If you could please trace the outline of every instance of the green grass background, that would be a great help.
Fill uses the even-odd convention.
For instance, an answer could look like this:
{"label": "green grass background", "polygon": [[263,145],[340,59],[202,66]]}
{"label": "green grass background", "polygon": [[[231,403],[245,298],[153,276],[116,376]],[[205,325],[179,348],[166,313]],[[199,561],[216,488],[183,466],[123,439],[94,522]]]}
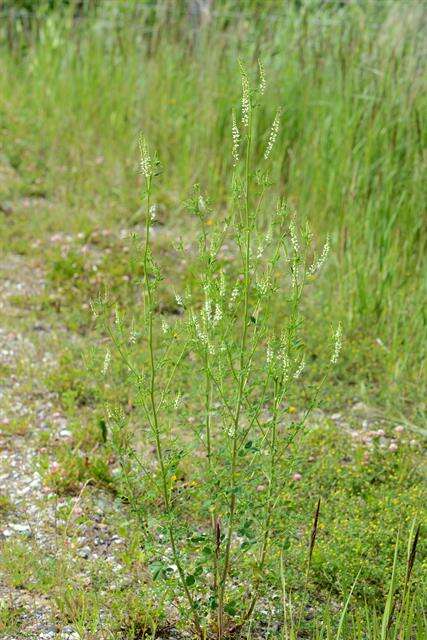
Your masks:
{"label": "green grass background", "polygon": [[426,338],[425,201],[423,120],[425,113],[425,89],[422,59],[422,3],[272,3],[269,10],[255,4],[221,5],[204,27],[196,26],[177,3],[159,3],[154,18],[151,4],[111,2],[77,20],[54,12],[36,16],[31,26],[15,18],[11,43],[5,20],[0,65],[0,116],[2,159],[16,170],[19,179],[2,187],[2,201],[41,196],[51,207],[40,205],[36,216],[27,210],[2,220],[2,237],[24,250],[35,230],[89,231],[95,227],[126,226],[137,221],[140,202],[135,176],[137,132],[142,128],[164,165],[160,197],[167,223],[183,231],[181,205],[195,182],[200,182],[220,211],[231,165],[230,109],[239,103],[238,56],[254,66],[261,56],[267,72],[267,99],[257,118],[257,130],[266,137],[277,105],[283,105],[282,124],[275,154],[281,192],[312,225],[320,241],[330,232],[334,253],[310,312],[318,318],[329,317],[334,324],[341,318],[352,351],[349,373],[357,369],[357,384],[374,388],[374,394],[383,393],[382,402],[421,418],[413,403],[421,398]]}
{"label": "green grass background", "polygon": [[[320,375],[315,365],[329,349],[330,326],[343,321],[345,341],[341,360],[321,399],[326,410],[343,412],[361,400],[379,416],[419,434],[425,433],[426,297],[425,132],[425,70],[423,66],[423,32],[426,16],[421,2],[295,2],[218,2],[210,20],[200,23],[189,16],[184,3],[90,2],[76,16],[74,6],[50,10],[42,3],[8,3],[0,19],[0,239],[2,251],[14,251],[43,262],[50,282],[45,299],[19,301],[33,307],[33,320],[60,312],[61,320],[92,342],[89,301],[106,281],[124,304],[129,303],[123,277],[129,275],[129,262],[122,245],[102,236],[102,230],[131,228],[142,220],[138,170],[137,135],[143,130],[164,166],[156,196],[165,234],[156,241],[165,271],[181,285],[191,280],[191,266],[182,268],[170,246],[170,237],[191,238],[193,230],[182,205],[196,181],[207,191],[218,215],[223,214],[231,169],[231,111],[240,100],[239,56],[255,74],[258,56],[263,60],[267,76],[266,100],[256,114],[256,131],[265,141],[278,104],[283,106],[281,130],[273,154],[279,194],[287,199],[303,221],[308,218],[321,247],[327,233],[331,235],[332,255],[306,302],[306,330],[313,379]],[[401,521],[406,535],[413,517],[418,516],[424,490],[420,449],[403,444],[395,457],[375,446],[367,461],[363,444],[355,443],[350,463],[346,458],[349,438],[329,422],[304,438],[292,464],[304,477],[302,485],[287,487],[293,532],[288,582],[297,591],[307,547],[299,532],[308,528],[318,492],[325,498],[321,534],[315,558],[312,592],[321,598],[327,612],[330,600],[346,598],[363,559],[366,580],[360,590],[359,638],[364,636],[364,606],[382,606],[390,573],[396,530]],[[82,451],[99,446],[98,422],[103,399],[90,374],[81,371],[79,349],[68,348],[48,384],[60,397]],[[56,454],[64,463],[64,493],[73,493],[88,473],[103,483],[112,481],[102,452],[92,456],[90,469],[80,469],[78,457],[65,450]],[[84,256],[77,250],[64,257],[49,237],[59,232],[93,239],[99,250],[97,276],[87,268]],[[128,393],[119,371],[113,394]],[[304,407],[304,388],[294,404]],[[173,291],[165,291],[165,301],[173,304]]]}

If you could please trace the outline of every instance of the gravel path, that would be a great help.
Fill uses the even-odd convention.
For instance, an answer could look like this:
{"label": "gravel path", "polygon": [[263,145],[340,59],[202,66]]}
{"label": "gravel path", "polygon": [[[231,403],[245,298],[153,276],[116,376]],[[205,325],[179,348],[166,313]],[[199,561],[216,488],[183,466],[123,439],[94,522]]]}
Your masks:
{"label": "gravel path", "polygon": [[[91,561],[103,558],[118,567],[113,551],[121,546],[121,539],[111,534],[104,520],[104,512],[110,508],[111,498],[96,492],[62,499],[44,485],[39,465],[41,458],[51,455],[43,443],[52,440],[72,440],[66,419],[61,413],[56,395],[44,387],[43,379],[57,365],[53,349],[59,333],[65,334],[64,328],[44,326],[32,320],[31,311],[21,303],[32,296],[42,294],[45,286],[42,270],[19,256],[10,256],[0,264],[0,500],[0,542],[9,549],[15,544],[27,556],[15,563],[12,553],[3,553],[3,562],[16,564],[18,574],[14,584],[4,580],[0,570],[0,639],[7,640],[60,638],[64,640],[76,640],[80,637],[72,627],[58,623],[55,608],[48,599],[20,583],[20,573],[31,570],[33,554],[41,553],[45,560],[57,559],[65,547],[69,550],[68,562],[87,561],[88,567]],[[73,527],[75,515],[80,515],[84,509],[90,509],[90,515],[83,524]],[[9,634],[6,611],[16,611],[17,624]],[[70,514],[66,523],[61,519],[64,506]]]}
{"label": "gravel path", "polygon": [[[123,517],[123,505],[115,504],[112,496],[95,487],[82,486],[80,494],[71,496],[59,496],[44,481],[42,463],[49,469],[55,468],[55,443],[73,446],[73,433],[62,411],[58,396],[47,388],[44,381],[58,366],[59,357],[67,346],[83,344],[83,338],[62,325],[60,314],[45,314],[35,311],[31,300],[46,298],[46,282],[42,267],[28,257],[10,255],[0,263],[0,552],[7,550],[0,559],[0,640],[84,640],[59,612],[55,589],[31,589],[32,571],[38,558],[57,567],[67,566],[77,585],[90,585],[97,561],[104,562],[111,579],[108,589],[130,584],[131,579],[120,563],[119,554],[125,542],[111,528],[119,509]],[[378,414],[359,401],[342,414],[336,413],[328,416],[338,429],[347,431],[350,437],[362,441],[369,451],[373,437],[383,449],[395,450],[403,426],[388,426]],[[105,612],[101,611],[95,638],[101,640],[112,639],[102,631]],[[7,624],[6,611],[16,611],[16,624]],[[7,576],[2,574],[2,565],[8,564]],[[355,420],[359,428],[352,428]],[[16,563],[16,576],[13,568]]]}
{"label": "gravel path", "polygon": [[[36,388],[40,367],[52,367],[52,358],[46,353],[39,361],[38,354],[39,346],[32,341],[31,337],[20,332],[19,328],[22,310],[15,307],[13,301],[15,296],[25,297],[40,293],[44,285],[41,271],[30,269],[19,256],[13,256],[0,265],[0,364],[2,375],[0,386],[0,489],[2,497],[9,503],[0,525],[0,535],[3,540],[18,539],[29,546],[35,543],[48,547],[53,545],[52,530],[55,519],[53,503],[46,502],[46,493],[34,464],[37,454],[34,441],[35,431],[47,428],[49,417],[55,412],[52,394]],[[22,612],[22,629],[28,628],[23,635],[2,635],[7,640],[15,638],[54,638],[57,631],[50,625],[52,614],[48,601],[19,588],[14,589],[0,581],[0,601]],[[31,390],[30,381],[36,385]]]}

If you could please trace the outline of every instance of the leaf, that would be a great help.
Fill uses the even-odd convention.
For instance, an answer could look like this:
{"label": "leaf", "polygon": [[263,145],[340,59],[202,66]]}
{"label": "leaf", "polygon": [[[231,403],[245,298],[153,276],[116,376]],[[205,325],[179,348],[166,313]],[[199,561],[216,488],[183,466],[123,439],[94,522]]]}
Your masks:
{"label": "leaf", "polygon": [[154,561],[154,562],[150,564],[150,572],[151,570],[153,576],[153,580],[155,580],[160,576],[164,574],[165,569],[165,565],[160,561]]}
{"label": "leaf", "polygon": [[291,545],[291,543],[290,538],[285,538],[285,539],[282,544],[282,548],[284,551],[289,549]]}
{"label": "leaf", "polygon": [[207,545],[205,545],[202,549],[202,554],[207,557],[209,557],[213,555],[213,550],[211,546]]}
{"label": "leaf", "polygon": [[192,586],[195,584],[196,580],[195,576],[192,574],[188,574],[186,578],[186,585],[188,586]]}
{"label": "leaf", "polygon": [[358,580],[359,576],[361,572],[361,568],[358,573],[352,586],[344,606],[341,614],[340,619],[339,626],[337,631],[336,640],[340,640],[341,634],[343,627],[348,606],[354,589]]}
{"label": "leaf", "polygon": [[235,601],[231,601],[224,606],[224,611],[229,614],[227,615],[234,616],[236,615],[236,605]]}
{"label": "leaf", "polygon": [[393,604],[393,600],[395,588],[395,578],[397,566],[398,553],[399,541],[399,533],[398,533],[395,546],[392,574],[390,580],[390,584],[385,607],[382,620],[381,633],[381,640],[386,640],[388,634],[389,626],[394,607]]}
{"label": "leaf", "polygon": [[101,435],[103,443],[106,443],[107,441],[107,425],[104,419],[102,418],[100,418],[98,422],[99,427],[101,432]]}

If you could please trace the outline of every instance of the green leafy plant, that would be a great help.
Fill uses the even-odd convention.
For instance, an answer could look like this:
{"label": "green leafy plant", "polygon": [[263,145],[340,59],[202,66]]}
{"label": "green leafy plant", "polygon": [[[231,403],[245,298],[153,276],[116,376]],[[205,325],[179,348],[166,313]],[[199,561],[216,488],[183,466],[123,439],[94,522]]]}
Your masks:
{"label": "green leafy plant", "polygon": [[[186,205],[199,222],[197,276],[194,288],[175,295],[180,312],[171,327],[158,311],[157,292],[163,276],[154,258],[151,241],[152,226],[155,219],[154,184],[161,168],[144,137],[140,137],[141,171],[144,183],[145,229],[142,252],[144,307],[142,317],[129,318],[116,306],[114,323],[109,318],[111,308],[107,298],[93,306],[102,317],[116,352],[124,364],[135,391],[136,404],[141,408],[145,433],[155,446],[157,462],[154,470],[145,469],[128,439],[116,435],[125,432],[126,419],[120,406],[110,410],[111,431],[124,476],[130,478],[133,457],[145,477],[150,476],[163,504],[160,531],[164,531],[169,547],[164,556],[152,559],[152,578],[178,584],[188,604],[195,630],[201,639],[211,630],[220,640],[229,629],[239,627],[251,619],[263,586],[266,561],[274,541],[280,545],[280,488],[287,470],[283,460],[290,445],[305,428],[307,417],[315,404],[322,382],[313,389],[305,411],[297,420],[285,423],[293,387],[298,384],[305,368],[304,344],[301,335],[303,316],[301,309],[304,290],[325,263],[329,250],[329,238],[318,257],[312,251],[312,234],[308,224],[298,226],[296,213],[279,199],[265,228],[263,208],[272,206],[267,197],[272,183],[267,165],[280,127],[280,109],[265,136],[263,162],[254,167],[254,115],[265,89],[264,69],[260,63],[258,87],[253,90],[246,68],[241,64],[242,92],[240,126],[232,113],[232,144],[233,170],[230,198],[222,215],[216,215],[198,185]],[[179,377],[189,357],[197,363],[203,383],[198,395],[203,424],[195,427],[188,442],[182,443],[173,433],[186,392]],[[336,362],[341,348],[342,332],[338,325],[325,372]],[[190,466],[191,479],[178,488],[177,480],[191,453],[198,461]],[[186,501],[197,499],[197,525],[186,517]],[[180,541],[191,538],[195,553],[181,552]],[[139,335],[144,335],[146,354],[134,347]],[[112,356],[108,349],[102,371],[107,372]],[[239,582],[240,593],[234,594],[233,582]]]}

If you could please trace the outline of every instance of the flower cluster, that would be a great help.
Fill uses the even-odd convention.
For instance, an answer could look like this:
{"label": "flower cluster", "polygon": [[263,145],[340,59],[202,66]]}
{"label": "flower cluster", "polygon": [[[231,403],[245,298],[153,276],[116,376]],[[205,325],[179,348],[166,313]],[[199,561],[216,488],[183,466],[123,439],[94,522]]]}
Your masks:
{"label": "flower cluster", "polygon": [[342,327],[341,323],[339,323],[335,332],[334,337],[334,346],[332,355],[330,360],[331,364],[336,364],[338,361],[339,356],[342,346]]}
{"label": "flower cluster", "polygon": [[242,123],[244,127],[249,127],[249,117],[251,105],[250,102],[250,86],[248,76],[244,66],[240,63],[241,76],[242,84]]}
{"label": "flower cluster", "polygon": [[264,155],[264,159],[267,160],[271,153],[272,149],[277,137],[279,131],[280,115],[280,108],[277,112],[271,128],[270,133],[269,139]]}
{"label": "flower cluster", "polygon": [[266,87],[266,83],[265,72],[264,66],[261,60],[258,60],[259,74],[259,91],[260,95],[263,95],[265,91]]}
{"label": "flower cluster", "polygon": [[308,270],[308,275],[313,275],[320,271],[328,256],[330,248],[330,244],[329,235],[328,235],[324,246],[321,254],[317,260],[315,260]]}
{"label": "flower cluster", "polygon": [[103,365],[102,370],[102,375],[105,376],[109,369],[111,362],[111,353],[109,349],[107,349],[105,356]]}
{"label": "flower cluster", "polygon": [[300,253],[300,247],[297,234],[295,216],[293,216],[289,225],[290,237],[292,245],[296,254],[299,255]]}
{"label": "flower cluster", "polygon": [[305,367],[305,358],[306,357],[302,356],[300,363],[297,369],[294,374],[294,379],[299,379],[303,372]]}
{"label": "flower cluster", "polygon": [[233,143],[232,150],[233,162],[233,166],[237,166],[239,159],[240,133],[236,121],[235,114],[233,111],[232,118],[232,137]]}
{"label": "flower cluster", "polygon": [[139,138],[140,160],[140,169],[142,174],[147,179],[152,176],[152,164],[151,157],[149,151],[148,145],[144,136],[141,134]]}

